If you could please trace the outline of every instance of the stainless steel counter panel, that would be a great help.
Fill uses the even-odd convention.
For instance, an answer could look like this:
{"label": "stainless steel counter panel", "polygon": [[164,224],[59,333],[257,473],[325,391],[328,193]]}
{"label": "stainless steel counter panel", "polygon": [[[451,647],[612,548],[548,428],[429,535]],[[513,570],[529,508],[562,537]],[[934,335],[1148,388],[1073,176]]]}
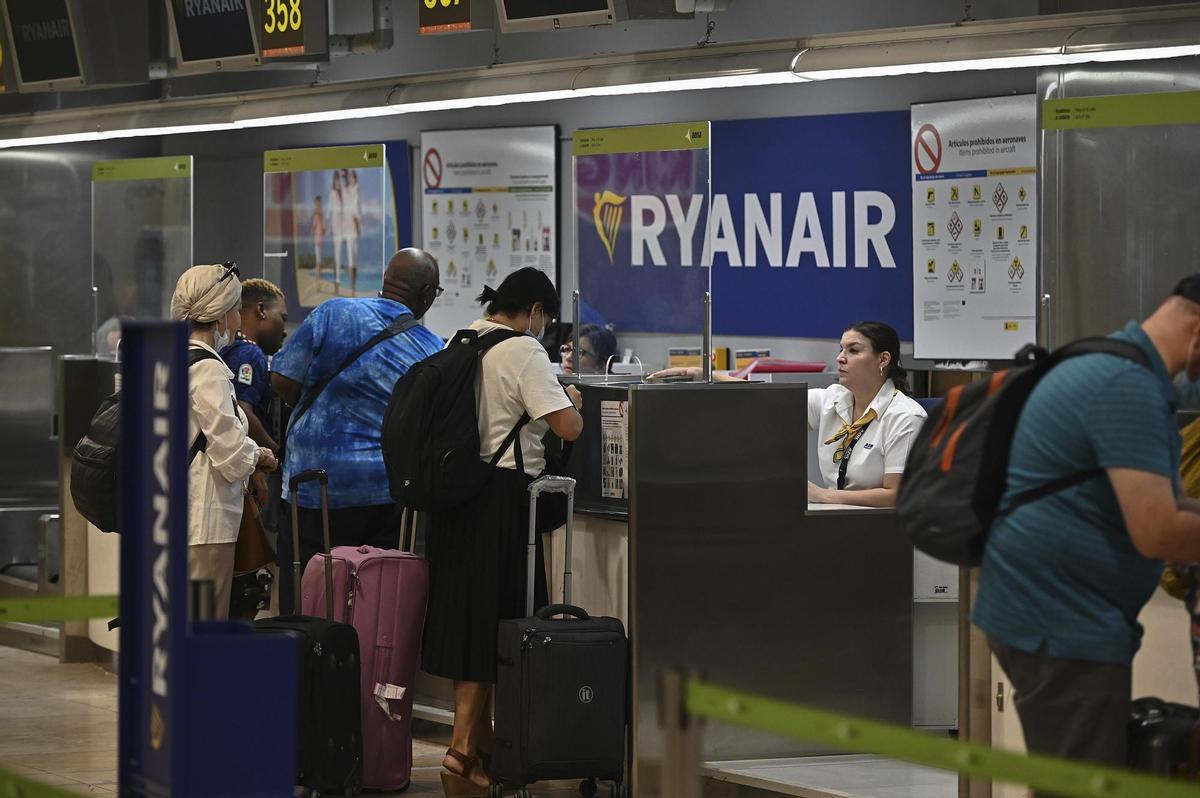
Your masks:
{"label": "stainless steel counter panel", "polygon": [[0,347],[0,377],[5,387],[0,393],[0,456],[0,505],[13,506],[52,505],[57,501],[57,470],[53,432],[54,398],[55,394],[53,352],[50,346],[34,347]]}
{"label": "stainless steel counter panel", "polygon": [[[912,550],[889,512],[807,512],[807,385],[641,385],[631,390],[630,621],[633,650],[634,793],[656,796],[660,739],[656,714],[656,679],[662,668],[684,666],[720,683],[774,697],[908,725],[912,717]],[[776,756],[817,751],[797,742],[713,724],[706,729],[704,757],[709,760]]]}

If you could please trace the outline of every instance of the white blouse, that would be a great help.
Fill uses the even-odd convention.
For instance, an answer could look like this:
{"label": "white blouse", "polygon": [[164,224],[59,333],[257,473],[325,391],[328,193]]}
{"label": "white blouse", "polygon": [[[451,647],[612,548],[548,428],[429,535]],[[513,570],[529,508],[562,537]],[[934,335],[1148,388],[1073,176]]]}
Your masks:
{"label": "white blouse", "polygon": [[[188,468],[188,545],[236,543],[242,514],[244,489],[257,464],[259,445],[248,436],[248,421],[236,402],[232,381],[233,375],[221,360],[206,359],[198,362],[189,369],[189,401],[188,446],[189,452],[199,430],[203,430],[207,439],[206,450],[198,454]],[[215,350],[203,342],[192,339],[188,347],[204,349],[216,356]]]}
{"label": "white blouse", "polygon": [[[850,453],[844,490],[862,490],[882,487],[885,474],[902,474],[909,450],[926,416],[925,410],[915,401],[895,388],[893,381],[887,379],[867,410],[874,408],[878,416],[865,429]],[[841,441],[826,444],[843,426],[857,420],[851,418],[854,400],[851,391],[836,383],[828,388],[811,388],[808,393],[808,428],[815,432],[818,459],[824,487],[836,489],[841,462],[834,462],[834,454]]]}

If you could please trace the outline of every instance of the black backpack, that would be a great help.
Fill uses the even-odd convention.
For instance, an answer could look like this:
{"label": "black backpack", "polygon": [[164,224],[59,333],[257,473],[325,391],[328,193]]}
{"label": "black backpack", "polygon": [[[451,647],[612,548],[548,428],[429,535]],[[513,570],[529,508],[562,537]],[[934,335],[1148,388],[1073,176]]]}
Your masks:
{"label": "black backpack", "polygon": [[481,461],[475,386],[482,357],[497,344],[523,334],[502,329],[481,335],[470,329],[457,332],[447,348],[413,365],[395,386],[381,427],[382,451],[392,498],[403,506],[416,511],[441,511],[455,508],[480,493],[493,468],[530,418],[522,416],[490,463]]}
{"label": "black backpack", "polygon": [[1002,509],[999,505],[1005,489],[1011,445],[1022,409],[1037,383],[1054,367],[1068,358],[1094,353],[1104,353],[1128,359],[1148,369],[1152,367],[1144,351],[1132,343],[1110,338],[1089,338],[1070,343],[1049,354],[1040,347],[1028,346],[1019,351],[1013,368],[993,374],[990,380],[954,387],[928,418],[910,448],[895,507],[900,527],[911,537],[914,547],[937,559],[962,566],[978,566],[982,561],[988,531],[995,521],[1019,507],[1104,474],[1104,469],[1096,468],[1070,474],[1016,495]]}
{"label": "black backpack", "polygon": [[[117,506],[118,502],[117,487],[120,405],[120,392],[115,392],[101,402],[84,437],[73,448],[71,470],[71,495],[76,508],[83,517],[102,531],[110,533],[118,531]],[[216,356],[203,349],[189,349],[188,358],[189,367],[202,360],[219,360]],[[190,448],[189,463],[206,448],[207,438],[200,432]]]}

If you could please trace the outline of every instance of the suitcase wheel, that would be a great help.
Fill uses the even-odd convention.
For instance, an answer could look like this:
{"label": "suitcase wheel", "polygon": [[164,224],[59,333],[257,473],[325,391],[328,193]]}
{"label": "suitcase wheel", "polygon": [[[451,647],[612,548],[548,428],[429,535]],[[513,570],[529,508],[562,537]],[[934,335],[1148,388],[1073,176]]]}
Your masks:
{"label": "suitcase wheel", "polygon": [[488,792],[488,798],[503,798],[503,786],[497,782],[493,782],[489,785]]}
{"label": "suitcase wheel", "polygon": [[613,798],[630,798],[631,792],[628,783],[623,781],[621,782],[615,782],[613,790]]}
{"label": "suitcase wheel", "polygon": [[525,788],[520,788],[515,793],[515,798],[532,798],[532,793],[529,789]]}
{"label": "suitcase wheel", "polygon": [[584,798],[594,798],[597,792],[597,782],[593,777],[580,782],[578,789],[579,793]]}

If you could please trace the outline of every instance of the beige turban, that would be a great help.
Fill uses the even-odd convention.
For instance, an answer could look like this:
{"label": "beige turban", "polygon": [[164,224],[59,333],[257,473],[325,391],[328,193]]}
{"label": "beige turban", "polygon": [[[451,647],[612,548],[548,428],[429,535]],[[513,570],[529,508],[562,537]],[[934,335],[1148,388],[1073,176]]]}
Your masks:
{"label": "beige turban", "polygon": [[222,265],[197,265],[184,272],[179,279],[171,299],[170,308],[171,318],[177,320],[190,320],[203,323],[218,321],[239,304],[241,299],[241,285],[237,276],[230,274],[226,279],[221,280],[229,271]]}

